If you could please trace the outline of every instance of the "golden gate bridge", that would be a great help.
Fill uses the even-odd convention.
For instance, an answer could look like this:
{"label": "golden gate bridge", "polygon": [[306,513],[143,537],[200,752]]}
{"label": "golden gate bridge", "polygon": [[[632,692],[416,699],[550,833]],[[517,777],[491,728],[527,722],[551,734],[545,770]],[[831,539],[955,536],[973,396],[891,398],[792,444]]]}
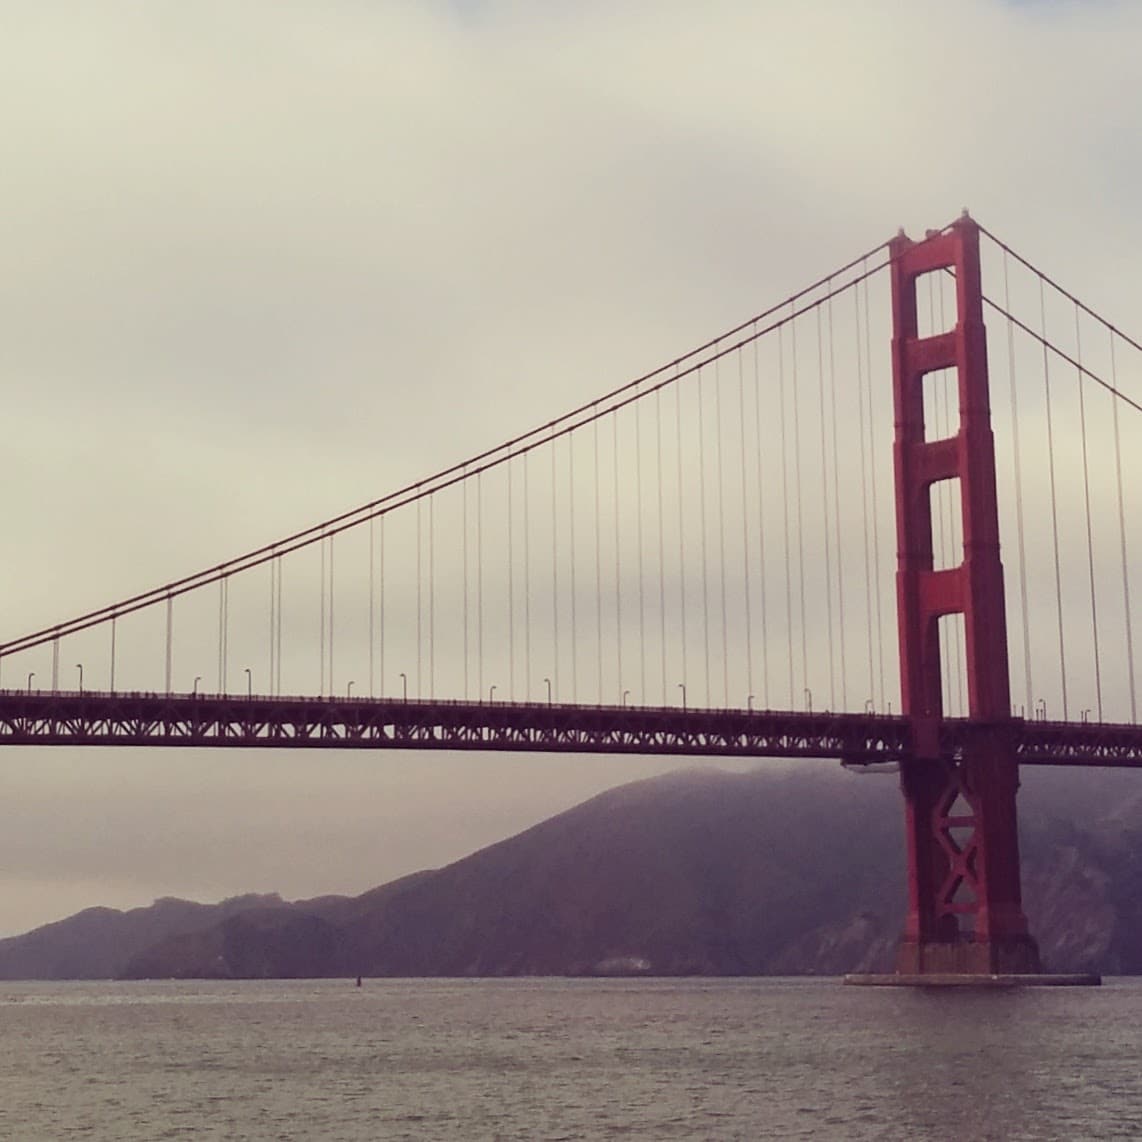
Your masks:
{"label": "golden gate bridge", "polygon": [[701,346],[532,430],[370,502],[228,561],[0,644],[0,742],[9,745],[485,750],[837,759],[856,768],[889,761],[899,767],[906,822],[909,902],[898,967],[906,975],[1038,973],[1038,953],[1022,912],[1015,803],[1019,765],[1142,766],[1134,637],[1139,622],[1134,551],[1142,475],[1142,347],[966,215],[914,242],[901,233]]}

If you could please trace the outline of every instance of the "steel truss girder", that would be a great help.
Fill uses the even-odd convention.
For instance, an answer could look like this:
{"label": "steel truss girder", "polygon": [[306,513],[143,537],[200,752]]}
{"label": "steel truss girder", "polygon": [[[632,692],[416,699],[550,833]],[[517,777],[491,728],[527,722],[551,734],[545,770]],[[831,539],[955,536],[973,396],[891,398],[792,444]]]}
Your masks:
{"label": "steel truss girder", "polygon": [[[224,748],[433,749],[838,759],[852,765],[872,765],[915,758],[910,721],[892,715],[542,704],[363,699],[83,693],[33,693],[0,691],[0,745],[169,746]],[[1047,722],[1013,719],[1003,725],[1019,764],[1142,767],[1142,727],[1128,724]],[[991,731],[989,726],[966,719],[945,719],[939,730],[939,755],[945,761],[961,760],[974,737]]]}
{"label": "steel truss girder", "polygon": [[194,695],[0,692],[0,745],[119,745],[245,748],[431,749],[844,759],[857,765],[901,760],[909,751],[909,728],[902,718],[879,715],[572,705],[537,703],[472,703],[430,700],[277,698]]}

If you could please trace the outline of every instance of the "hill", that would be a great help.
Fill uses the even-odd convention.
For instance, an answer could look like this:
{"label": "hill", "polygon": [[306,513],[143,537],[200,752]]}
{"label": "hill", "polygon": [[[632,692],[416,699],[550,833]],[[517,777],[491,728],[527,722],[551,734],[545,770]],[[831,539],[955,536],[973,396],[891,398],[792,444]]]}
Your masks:
{"label": "hill", "polygon": [[148,907],[124,911],[97,906],[19,936],[0,940],[0,979],[106,979],[118,975],[129,958],[168,936],[205,930],[231,915],[254,909],[271,909],[285,905],[278,895],[241,895],[212,906],[174,898],[161,898]]}
{"label": "hill", "polygon": [[[354,898],[337,897],[287,904],[276,897],[239,898],[214,907],[167,900],[126,914],[99,908],[0,943],[0,978],[403,976],[493,976],[531,974],[832,974],[889,967],[903,909],[903,857],[899,795],[896,780],[807,767],[736,774],[701,769],[621,786],[444,868],[401,879]],[[1036,771],[1026,776],[1021,811],[1026,906],[1048,966],[1054,969],[1142,973],[1142,848],[1138,824],[1142,785],[1134,775]]]}

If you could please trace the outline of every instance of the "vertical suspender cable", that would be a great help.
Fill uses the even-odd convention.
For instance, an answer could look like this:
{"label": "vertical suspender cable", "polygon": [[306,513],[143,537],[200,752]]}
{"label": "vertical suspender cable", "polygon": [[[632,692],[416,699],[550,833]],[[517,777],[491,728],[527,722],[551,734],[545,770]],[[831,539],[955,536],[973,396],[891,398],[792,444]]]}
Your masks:
{"label": "vertical suspender cable", "polygon": [[370,517],[369,524],[369,610],[368,614],[369,652],[368,681],[370,698],[375,696],[375,519]]}
{"label": "vertical suspender cable", "polygon": [[274,561],[277,568],[277,578],[276,595],[277,599],[276,616],[276,644],[277,648],[276,667],[273,683],[275,695],[281,696],[281,679],[283,652],[282,630],[283,626],[283,608],[282,604],[284,563],[279,555]]}
{"label": "vertical suspender cable", "polygon": [[[667,665],[666,622],[664,512],[662,444],[662,406],[663,390],[660,386],[655,393],[656,425],[656,467],[659,589],[658,595],[660,627],[660,645],[662,688],[662,705],[665,706],[667,701]],[[676,365],[674,384],[677,384],[678,367]]]}
{"label": "vertical suspender cable", "polygon": [[[865,333],[864,346],[866,357],[865,375],[867,383],[870,468],[870,487],[872,503],[874,581],[875,589],[878,671],[881,699],[884,700],[886,692],[883,638],[884,632],[882,612],[882,587],[880,553],[879,501],[876,472],[877,455],[875,418],[873,404],[871,347],[871,326],[868,277],[857,288],[863,287],[865,301],[864,308]],[[867,273],[867,256],[862,262],[862,270]]]}
{"label": "vertical suspender cable", "polygon": [[272,697],[276,692],[275,682],[277,674],[278,649],[277,640],[279,625],[277,614],[278,597],[277,582],[279,566],[276,556],[269,561],[270,579],[269,637],[269,661],[268,686],[267,693]]}
{"label": "vertical suspender cable", "polygon": [[781,427],[781,462],[782,472],[781,495],[783,508],[785,580],[785,614],[788,639],[788,670],[789,708],[793,708],[795,703],[795,691],[793,641],[793,619],[789,496],[789,481],[787,451],[787,428],[784,353],[784,325],[777,328],[779,364],[779,415]]}
{"label": "vertical suspender cable", "polygon": [[1003,250],[1004,289],[1004,307],[1006,314],[1008,360],[1014,463],[1014,477],[1017,538],[1020,569],[1019,574],[1020,622],[1022,630],[1025,695],[1024,711],[1028,716],[1033,709],[1033,673],[1030,643],[1030,622],[1029,618],[1024,514],[1023,507],[1022,472],[1016,369],[1016,358],[1013,322],[1011,316],[1008,252]]}
{"label": "vertical suspender cable", "polygon": [[826,310],[829,359],[829,398],[832,411],[831,422],[835,543],[836,554],[841,698],[841,710],[848,710],[847,690],[846,631],[843,556],[843,546],[841,536],[841,517],[842,513],[840,493],[838,428],[833,305],[832,289],[830,280],[828,305]]}
{"label": "vertical suspender cable", "polygon": [[864,363],[862,337],[860,291],[858,287],[853,290],[854,302],[854,321],[856,345],[858,419],[858,431],[860,439],[862,512],[863,528],[865,582],[865,602],[867,641],[867,658],[869,686],[872,695],[871,702],[875,708],[876,700],[874,657],[872,583],[869,525],[870,520],[867,463],[867,439],[865,431]]}
{"label": "vertical suspender cable", "polygon": [[275,638],[276,634],[276,559],[272,558],[268,561],[269,581],[268,634],[268,652],[266,693],[272,696],[274,691],[274,685],[276,654]]}
{"label": "vertical suspender cable", "polygon": [[646,704],[646,666],[644,548],[642,452],[641,443],[641,400],[638,386],[636,386],[634,402],[631,407],[635,425],[635,463],[636,473],[635,490],[637,506],[636,526],[639,620],[640,678],[639,700],[640,704]]}
{"label": "vertical suspender cable", "polygon": [[557,505],[557,469],[556,438],[553,426],[548,446],[551,459],[551,518],[552,540],[551,544],[552,560],[552,605],[553,663],[551,676],[554,690],[557,697],[559,693],[559,667],[560,663],[559,642],[558,571],[558,528]]}
{"label": "vertical suspender cable", "polygon": [[705,458],[704,396],[701,367],[696,373],[698,409],[699,478],[701,557],[703,600],[704,675],[705,679],[705,700],[707,707],[712,705],[710,690],[711,661],[710,656],[709,613],[708,547]]}
{"label": "vertical suspender cable", "polygon": [[276,558],[271,558],[268,564],[269,572],[269,640],[268,675],[268,693],[272,696],[275,691],[276,640],[277,624],[276,615],[277,595],[276,586],[278,562]]}
{"label": "vertical suspender cable", "polygon": [[477,664],[478,698],[483,702],[484,694],[484,612],[483,567],[482,492],[482,472],[477,471],[476,476],[476,507],[477,579]]}
{"label": "vertical suspender cable", "polygon": [[523,451],[523,518],[524,542],[524,628],[525,650],[526,698],[530,702],[532,681],[532,634],[530,618],[531,586],[530,533],[529,451]]}
{"label": "vertical suspender cable", "polygon": [[[319,694],[324,697],[326,673],[325,669],[326,625],[326,604],[325,600],[326,580],[326,546],[323,536],[318,545],[320,552],[319,613],[320,679]],[[222,633],[221,600],[222,586],[225,580],[220,580],[220,610],[219,661],[220,693],[223,688],[221,683],[222,673]]]}
{"label": "vertical suspender cable", "polygon": [[577,684],[578,672],[577,643],[578,639],[575,522],[574,465],[574,433],[570,432],[566,435],[568,454],[568,544],[570,591],[570,622],[572,702],[577,704],[578,698]]}
{"label": "vertical suspender cable", "polygon": [[681,662],[681,683],[684,688],[688,679],[686,583],[685,548],[685,513],[684,509],[685,493],[681,393],[681,384],[676,382],[674,386],[675,398],[676,457],[677,477],[678,529],[679,581],[679,615]]}
{"label": "vertical suspender cable", "polygon": [[113,613],[110,622],[110,665],[109,690],[113,695],[115,692],[116,642],[117,616]]}
{"label": "vertical suspender cable", "polygon": [[383,698],[385,681],[385,519],[385,515],[381,515],[379,522],[379,616],[380,621],[379,648],[379,693]]}
{"label": "vertical suspender cable", "polygon": [[[168,591],[166,599],[166,645],[165,668],[165,692],[170,695],[172,687],[172,664],[173,608],[173,599]],[[272,577],[271,580],[271,623],[270,627],[271,635],[270,647],[271,663],[273,650],[272,636],[273,626],[272,599]]]}
{"label": "vertical suspender cable", "polygon": [[808,691],[807,632],[804,545],[802,466],[799,407],[800,403],[797,346],[797,328],[795,319],[790,321],[792,387],[793,397],[793,414],[796,499],[796,525],[797,531],[799,598],[801,643],[802,689]]}
{"label": "vertical suspender cable", "polygon": [[469,533],[468,490],[470,481],[467,474],[467,467],[465,464],[459,486],[462,498],[462,519],[461,523],[462,539],[463,587],[463,655],[464,701],[470,700],[470,655],[469,582],[468,578],[469,566]]}
{"label": "vertical suspender cable", "polygon": [[723,423],[722,410],[720,360],[717,343],[715,349],[715,444],[718,491],[720,598],[721,608],[721,641],[723,676],[723,708],[729,708],[729,662],[726,571],[725,511],[725,489],[723,455]]}
{"label": "vertical suspender cable", "polygon": [[1115,350],[1115,330],[1110,328],[1110,344],[1112,383],[1116,392],[1111,395],[1113,415],[1113,424],[1121,555],[1125,627],[1127,654],[1129,695],[1132,721],[1136,724],[1138,720],[1129,578],[1125,508],[1124,501],[1119,420],[1119,399],[1117,395],[1117,374]]}
{"label": "vertical suspender cable", "polygon": [[599,416],[597,403],[593,409],[592,423],[593,437],[594,479],[595,580],[596,592],[595,607],[596,659],[597,687],[597,702],[602,705],[603,669],[602,601],[601,548],[600,474],[599,467]]}
{"label": "vertical suspender cable", "polygon": [[429,698],[435,698],[435,580],[434,565],[435,561],[434,544],[434,510],[435,494],[430,494],[427,499],[428,513],[428,534],[429,618],[428,625],[429,631],[428,640],[429,662]]}
{"label": "vertical suspender cable", "polygon": [[508,575],[508,637],[509,659],[509,697],[514,703],[515,697],[515,648],[514,529],[512,462],[510,455],[506,464],[507,496]]}
{"label": "vertical suspender cable", "polygon": [[[416,549],[415,562],[416,586],[416,698],[423,698],[422,669],[423,645],[422,630],[422,551],[423,547],[422,534],[422,499],[418,496],[416,502],[415,545]],[[332,669],[330,681],[332,692]]]}
{"label": "vertical suspender cable", "polygon": [[[223,650],[224,628],[223,611],[225,584],[225,577],[219,579],[218,640],[217,683],[218,693],[224,693],[223,668]],[[321,685],[323,694],[324,679],[324,555],[322,561],[322,597],[321,616],[322,620],[321,641]]]}
{"label": "vertical suspender cable", "polygon": [[272,696],[274,692],[275,666],[276,660],[276,605],[277,599],[276,588],[277,562],[276,558],[271,558],[268,563],[269,577],[268,639],[268,687],[266,692]]}
{"label": "vertical suspender cable", "polygon": [[1088,567],[1093,645],[1097,715],[1099,721],[1103,721],[1103,711],[1101,681],[1101,666],[1093,546],[1093,529],[1091,513],[1089,470],[1085,408],[1084,377],[1082,363],[1080,312],[1076,302],[1074,309],[1077,378],[1079,403],[1081,446],[1088,555]]}
{"label": "vertical suspender cable", "polygon": [[819,305],[816,310],[817,355],[821,465],[825,572],[826,618],[828,637],[830,709],[837,710],[836,697],[835,646],[833,619],[831,540],[829,524],[829,491],[827,450],[824,353],[822,311]]}
{"label": "vertical suspender cable", "polygon": [[766,709],[770,708],[770,683],[768,629],[767,575],[765,532],[765,486],[763,478],[762,447],[762,402],[759,354],[756,322],[752,326],[754,407],[755,416],[754,435],[758,512],[759,584],[761,619],[763,705]]}
{"label": "vertical suspender cable", "polygon": [[332,697],[335,693],[334,670],[334,603],[335,589],[334,566],[334,548],[336,532],[329,535],[329,598],[328,602],[329,610],[329,644],[328,653],[329,675],[329,692]]}
{"label": "vertical suspender cable", "polygon": [[1068,712],[1067,681],[1063,622],[1058,520],[1052,414],[1049,373],[1048,347],[1046,327],[1044,281],[1040,274],[1039,281],[1041,332],[1048,446],[1055,578],[1061,690],[1064,721]]}
{"label": "vertical suspender cable", "polygon": [[229,576],[223,578],[223,655],[222,668],[224,692],[228,692],[228,623],[229,601]]}
{"label": "vertical suspender cable", "polygon": [[613,498],[615,559],[616,666],[617,664],[616,688],[621,697],[623,677],[622,673],[623,659],[623,631],[621,601],[621,539],[619,481],[619,452],[618,409],[612,412],[613,450]]}
{"label": "vertical suspender cable", "polygon": [[748,519],[746,421],[744,371],[744,350],[739,350],[737,357],[738,371],[738,409],[742,520],[742,548],[743,570],[747,697],[753,694],[753,664],[750,566],[750,548]]}

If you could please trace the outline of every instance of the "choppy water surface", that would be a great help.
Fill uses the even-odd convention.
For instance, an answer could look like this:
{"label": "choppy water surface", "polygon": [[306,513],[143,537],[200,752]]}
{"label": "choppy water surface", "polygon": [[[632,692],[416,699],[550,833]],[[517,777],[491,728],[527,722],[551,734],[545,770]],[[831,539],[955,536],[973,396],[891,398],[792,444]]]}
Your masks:
{"label": "choppy water surface", "polygon": [[1101,989],[1051,989],[988,993],[853,989],[828,981],[521,981],[367,981],[360,990],[347,981],[216,984],[0,984],[0,1137],[16,1139],[446,1139],[715,1138],[960,1139],[1124,1138],[1142,1136],[1142,1080],[1139,1063],[1142,985],[1116,980]]}

